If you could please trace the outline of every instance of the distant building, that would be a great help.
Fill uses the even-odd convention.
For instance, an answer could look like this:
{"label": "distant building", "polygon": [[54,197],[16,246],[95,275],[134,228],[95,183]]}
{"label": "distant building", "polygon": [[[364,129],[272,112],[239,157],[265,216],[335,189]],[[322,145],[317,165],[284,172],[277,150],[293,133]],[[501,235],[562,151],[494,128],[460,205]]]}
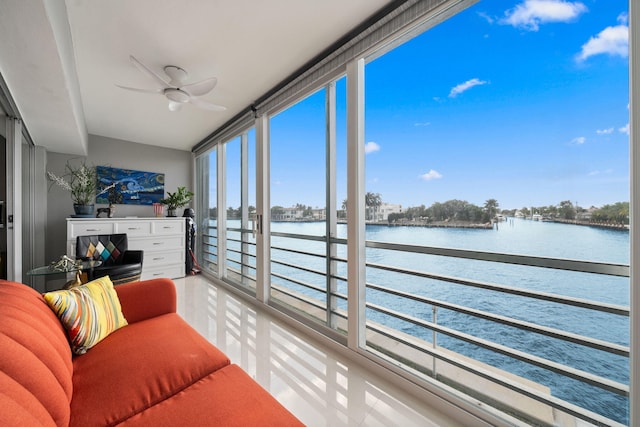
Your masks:
{"label": "distant building", "polygon": [[388,221],[389,214],[396,213],[401,213],[403,212],[401,204],[382,203],[375,211],[373,215],[373,220],[377,222],[383,222]]}
{"label": "distant building", "polygon": [[326,209],[324,208],[316,208],[312,209],[312,215],[314,220],[322,220],[326,219]]}
{"label": "distant building", "polygon": [[577,213],[576,218],[577,220],[582,221],[590,221],[594,212],[598,209],[594,207],[592,207],[587,210],[582,212]]}
{"label": "distant building", "polygon": [[303,218],[304,210],[298,207],[292,207],[288,208],[283,208],[282,212],[277,213],[272,215],[272,219],[276,221],[292,221],[299,220]]}
{"label": "distant building", "polygon": [[303,209],[298,206],[293,206],[295,207],[283,208],[282,207],[282,211],[277,212],[272,212],[272,220],[277,221],[291,221],[314,220],[322,220],[326,219],[326,208]]}

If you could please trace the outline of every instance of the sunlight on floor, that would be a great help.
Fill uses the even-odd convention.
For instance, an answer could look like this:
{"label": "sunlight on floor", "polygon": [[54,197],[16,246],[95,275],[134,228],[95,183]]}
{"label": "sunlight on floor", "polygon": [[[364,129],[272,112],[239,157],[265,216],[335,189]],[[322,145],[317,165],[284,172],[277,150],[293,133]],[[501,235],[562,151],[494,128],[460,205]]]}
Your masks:
{"label": "sunlight on floor", "polygon": [[228,355],[232,362],[239,365],[303,422],[309,426],[444,426],[454,425],[413,396],[376,377],[366,370],[331,350],[323,348],[267,314],[248,305],[221,288],[217,288],[200,276],[193,276],[175,281],[178,289],[178,313],[197,330]]}

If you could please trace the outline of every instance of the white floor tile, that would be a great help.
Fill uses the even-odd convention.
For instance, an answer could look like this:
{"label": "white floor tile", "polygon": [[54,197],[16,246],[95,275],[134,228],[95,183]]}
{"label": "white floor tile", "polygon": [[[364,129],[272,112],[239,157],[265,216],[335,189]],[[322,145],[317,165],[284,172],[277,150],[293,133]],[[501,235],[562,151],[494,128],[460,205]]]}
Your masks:
{"label": "white floor tile", "polygon": [[254,308],[223,289],[215,287],[201,276],[192,276],[187,278],[176,280],[178,292],[178,313],[199,332],[240,366],[304,423],[309,426],[427,426],[448,425],[447,420],[436,414],[432,417],[430,410],[417,399],[377,378],[361,367],[329,349],[308,341],[306,337],[262,311]]}

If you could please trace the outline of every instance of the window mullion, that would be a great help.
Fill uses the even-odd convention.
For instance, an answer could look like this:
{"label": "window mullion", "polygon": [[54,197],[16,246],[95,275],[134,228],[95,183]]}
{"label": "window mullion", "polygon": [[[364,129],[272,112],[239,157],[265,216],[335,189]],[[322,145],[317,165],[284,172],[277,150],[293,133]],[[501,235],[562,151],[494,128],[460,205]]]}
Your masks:
{"label": "window mullion", "polygon": [[256,245],[256,298],[263,303],[267,303],[269,298],[271,270],[270,259],[270,225],[271,221],[270,208],[270,163],[269,152],[270,148],[269,139],[269,117],[265,115],[256,118],[255,124],[256,132],[256,220],[257,224]]}
{"label": "window mullion", "polygon": [[350,62],[347,66],[347,217],[348,301],[348,347],[355,350],[364,347],[366,342],[365,315],[365,226],[364,207],[365,185],[364,138],[364,58]]}
{"label": "window mullion", "polygon": [[332,242],[332,238],[337,237],[336,191],[336,85],[334,81],[326,86],[326,201],[325,205],[326,243],[326,302],[327,310],[326,314],[327,324],[331,329],[337,329],[337,317],[335,314],[337,307],[337,299],[335,295],[337,291],[337,281],[335,277],[337,273],[337,268],[335,258],[337,254],[336,244]]}
{"label": "window mullion", "polygon": [[227,177],[226,170],[226,144],[218,144],[217,163],[217,212],[218,218],[217,218],[218,268],[217,275],[220,280],[225,276],[226,272],[227,245],[226,241],[227,237],[227,217],[226,194]]}

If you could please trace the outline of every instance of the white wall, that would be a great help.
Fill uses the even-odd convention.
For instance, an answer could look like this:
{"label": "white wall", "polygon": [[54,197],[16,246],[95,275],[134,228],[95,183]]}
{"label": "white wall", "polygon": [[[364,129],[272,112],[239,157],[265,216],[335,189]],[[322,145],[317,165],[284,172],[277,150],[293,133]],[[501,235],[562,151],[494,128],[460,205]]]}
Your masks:
{"label": "white wall", "polygon": [[[185,186],[192,191],[192,155],[190,151],[185,151],[158,147],[94,135],[89,135],[89,150],[88,155],[85,159],[87,165],[100,166],[165,173],[165,191],[174,192],[178,186]],[[55,260],[66,252],[66,218],[73,213],[73,204],[69,193],[53,185],[48,192],[48,202],[46,244],[46,259],[50,261]],[[116,205],[115,217],[135,216],[142,217],[149,217],[154,216],[152,206],[142,205]],[[56,153],[47,153],[47,170],[57,174],[63,174],[67,160],[78,157]],[[106,207],[106,205],[96,205],[96,207]]]}

